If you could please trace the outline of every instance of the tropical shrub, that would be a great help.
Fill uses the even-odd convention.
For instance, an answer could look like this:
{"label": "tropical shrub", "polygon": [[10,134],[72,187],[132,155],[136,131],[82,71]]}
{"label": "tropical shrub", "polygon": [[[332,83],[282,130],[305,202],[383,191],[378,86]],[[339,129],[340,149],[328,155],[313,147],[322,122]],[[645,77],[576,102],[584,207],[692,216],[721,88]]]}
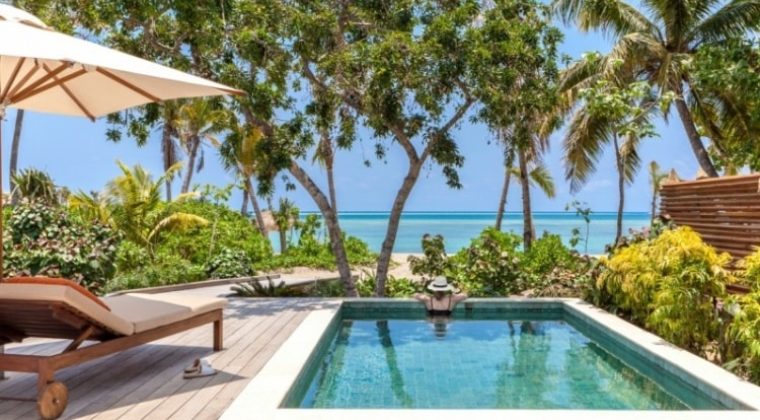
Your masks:
{"label": "tropical shrub", "polygon": [[207,279],[207,274],[203,266],[194,264],[176,255],[168,254],[157,254],[153,261],[129,272],[120,272],[107,284],[106,291],[110,292],[120,290],[161,286],[193,282]]}
{"label": "tropical shrub", "polygon": [[14,187],[13,196],[17,199],[29,201],[40,202],[49,205],[57,205],[59,201],[59,192],[55,184],[50,175],[43,171],[32,168],[28,168],[20,171],[13,176]]}
{"label": "tropical shrub", "polygon": [[760,250],[758,250],[753,253],[742,260],[740,264],[743,269],[743,281],[755,289],[760,289]]}
{"label": "tropical shrub", "polygon": [[760,383],[760,288],[756,288],[752,293],[741,296],[732,296],[726,301],[726,306],[732,314],[733,318],[729,325],[725,344],[728,348],[725,356],[728,360],[727,367],[739,374],[748,378],[755,383]]}
{"label": "tropical shrub", "polygon": [[524,290],[525,286],[525,278],[521,267],[523,255],[518,249],[521,243],[521,238],[512,233],[505,233],[493,228],[486,228],[479,236],[473,239],[468,247],[461,250],[450,259],[450,272],[447,276],[471,296],[505,296]]}
{"label": "tropical shrub", "polygon": [[69,214],[63,209],[40,202],[32,203],[26,202],[14,207],[8,220],[4,244],[5,250],[4,269],[7,276],[30,275],[41,275],[67,278],[78,282],[94,292],[99,292],[102,287],[115,274],[115,264],[118,235],[105,225],[86,223]]}
{"label": "tropical shrub", "polygon": [[[385,286],[385,297],[411,297],[415,294],[424,291],[424,283],[403,277],[388,276]],[[363,277],[356,283],[357,291],[361,297],[370,297],[374,295],[376,282],[376,278],[374,273],[365,272]]]}
{"label": "tropical shrub", "polygon": [[282,281],[275,283],[272,279],[268,279],[266,283],[259,281],[251,281],[232,286],[232,290],[237,296],[244,297],[297,297],[304,296],[304,293],[298,288],[288,286]]}
{"label": "tropical shrub", "polygon": [[136,270],[145,265],[150,259],[150,258],[146,249],[128,240],[124,240],[119,243],[116,253],[115,262],[117,272],[124,273]]}
{"label": "tropical shrub", "polygon": [[655,239],[640,242],[618,250],[604,263],[606,268],[599,277],[596,285],[609,295],[614,305],[635,321],[644,325],[662,337],[678,345],[699,353],[703,351],[705,344],[716,337],[718,332],[718,323],[714,307],[714,299],[724,296],[726,282],[730,281],[732,275],[723,268],[730,260],[729,254],[720,254],[703,242],[697,233],[686,226],[674,230],[666,231]]}
{"label": "tropical shrub", "polygon": [[411,256],[408,257],[409,266],[413,274],[421,276],[424,280],[429,281],[438,276],[443,275],[451,268],[445,250],[444,238],[440,235],[436,235],[424,234],[422,240],[423,257]]}
{"label": "tropical shrub", "polygon": [[559,235],[551,234],[545,232],[542,237],[534,241],[530,249],[525,254],[523,265],[524,270],[533,274],[542,275],[550,273],[556,268],[572,269],[577,265],[579,260],[577,254],[571,251],[562,241]]}
{"label": "tropical shrub", "polygon": [[251,261],[243,250],[224,248],[216,255],[210,259],[206,266],[206,272],[209,278],[232,278],[249,276],[254,274]]}
{"label": "tropical shrub", "polygon": [[182,202],[173,202],[166,207],[168,211],[194,215],[209,221],[207,225],[197,226],[165,236],[157,248],[159,252],[175,254],[180,256],[195,264],[206,265],[210,258],[225,249],[241,250],[254,265],[266,262],[272,257],[273,253],[269,240],[261,235],[249,219],[223,205],[196,200],[189,200]]}

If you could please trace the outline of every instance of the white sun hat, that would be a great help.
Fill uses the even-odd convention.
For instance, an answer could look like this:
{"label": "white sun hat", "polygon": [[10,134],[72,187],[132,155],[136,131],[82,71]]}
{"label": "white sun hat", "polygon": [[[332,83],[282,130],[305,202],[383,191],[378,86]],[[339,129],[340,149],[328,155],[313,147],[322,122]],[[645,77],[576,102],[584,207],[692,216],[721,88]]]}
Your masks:
{"label": "white sun hat", "polygon": [[442,276],[437,276],[427,287],[429,291],[436,292],[457,292],[454,286],[448,283],[446,277]]}

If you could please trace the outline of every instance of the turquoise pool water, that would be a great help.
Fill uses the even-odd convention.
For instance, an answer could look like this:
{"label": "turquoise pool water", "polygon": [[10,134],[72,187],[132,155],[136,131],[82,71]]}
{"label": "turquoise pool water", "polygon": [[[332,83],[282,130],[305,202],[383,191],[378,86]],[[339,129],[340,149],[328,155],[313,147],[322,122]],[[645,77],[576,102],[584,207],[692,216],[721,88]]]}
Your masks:
{"label": "turquoise pool water", "polygon": [[375,313],[363,311],[345,315],[333,328],[332,335],[310,367],[299,389],[294,392],[284,406],[306,408],[450,408],[676,410],[701,409],[726,409],[701,395],[680,388],[665,378],[657,382],[636,369],[633,361],[625,362],[576,328],[557,313],[511,314],[497,313],[460,315],[448,320],[430,320],[416,314]]}
{"label": "turquoise pool water", "polygon": [[[421,238],[425,233],[444,235],[447,252],[454,253],[465,246],[486,227],[494,225],[495,213],[491,212],[405,212],[402,217],[396,242],[393,252],[406,253],[421,253]],[[375,252],[379,251],[387,230],[388,212],[341,212],[339,216],[341,227],[349,234],[366,241]],[[572,212],[538,212],[533,215],[538,236],[544,231],[559,234],[567,243],[574,228],[585,230],[585,225],[581,217]],[[614,241],[616,226],[616,213],[592,213],[589,231],[588,252],[592,254],[603,254],[605,245]],[[624,230],[649,226],[650,218],[648,213],[624,213]],[[507,213],[503,221],[503,230],[522,234],[522,213]],[[270,236],[275,249],[279,246],[276,232]],[[582,243],[576,247],[580,252],[584,252],[586,244]]]}

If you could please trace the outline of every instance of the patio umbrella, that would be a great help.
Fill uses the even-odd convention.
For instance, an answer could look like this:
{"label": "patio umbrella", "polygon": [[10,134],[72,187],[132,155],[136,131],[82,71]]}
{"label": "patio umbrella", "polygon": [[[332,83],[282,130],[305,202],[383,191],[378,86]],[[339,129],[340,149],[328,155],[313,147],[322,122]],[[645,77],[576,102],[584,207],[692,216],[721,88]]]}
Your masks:
{"label": "patio umbrella", "polygon": [[[243,93],[229,87],[52,30],[36,17],[22,10],[6,5],[0,5],[0,123],[8,107],[32,111],[86,117],[93,121],[98,117],[128,108],[149,103],[181,98],[210,96]],[[0,216],[0,282],[3,278],[2,220]],[[2,157],[0,153],[0,187],[2,184]],[[0,129],[0,148],[2,145],[2,134]],[[2,194],[0,194],[0,208],[2,208]]]}

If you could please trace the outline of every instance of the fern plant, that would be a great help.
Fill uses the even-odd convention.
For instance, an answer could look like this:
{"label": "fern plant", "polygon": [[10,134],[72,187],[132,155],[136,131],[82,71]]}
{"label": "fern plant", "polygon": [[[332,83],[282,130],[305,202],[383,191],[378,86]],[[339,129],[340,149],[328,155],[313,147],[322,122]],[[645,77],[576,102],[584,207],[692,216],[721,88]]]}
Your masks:
{"label": "fern plant", "polygon": [[272,279],[268,279],[266,283],[256,280],[235,285],[230,288],[237,296],[244,297],[297,297],[305,295],[300,291],[298,289],[287,286],[283,280],[276,284]]}

